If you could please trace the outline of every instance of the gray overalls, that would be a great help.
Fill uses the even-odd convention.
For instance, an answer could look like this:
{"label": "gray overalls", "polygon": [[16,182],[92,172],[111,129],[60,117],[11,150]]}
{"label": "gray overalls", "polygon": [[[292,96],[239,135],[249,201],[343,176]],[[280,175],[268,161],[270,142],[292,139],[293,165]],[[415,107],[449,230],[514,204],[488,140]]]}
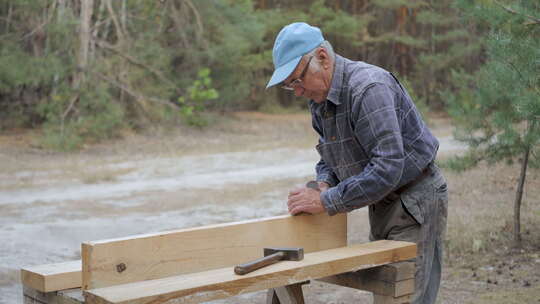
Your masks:
{"label": "gray overalls", "polygon": [[[369,205],[370,240],[390,239],[415,242],[418,246],[415,281],[416,285],[413,303],[434,303],[438,292],[441,276],[444,237],[446,226],[448,197],[446,182],[439,169],[431,159],[421,172],[419,169],[414,170],[413,165],[404,168],[401,182],[387,195],[376,202],[363,202],[340,207],[339,213]],[[336,63],[336,69],[339,79],[333,81],[343,82],[343,87],[339,93],[340,104],[327,101],[322,105],[311,104],[311,109],[314,116],[314,126],[321,136],[321,140],[317,148],[324,166],[331,169],[334,181],[330,180],[330,186],[337,186],[345,180],[362,173],[370,163],[369,151],[366,151],[362,136],[355,132],[355,122],[351,117],[353,112],[351,98],[352,91],[346,87],[351,81],[348,77],[361,67],[368,71],[376,70],[370,79],[382,74],[384,70],[361,62],[355,62],[339,57]],[[409,96],[392,74],[393,90],[399,94],[400,102],[413,103]],[[321,178],[317,180],[328,182],[328,178]],[[390,77],[385,76],[384,81],[389,81]],[[352,71],[347,73],[349,65]]]}

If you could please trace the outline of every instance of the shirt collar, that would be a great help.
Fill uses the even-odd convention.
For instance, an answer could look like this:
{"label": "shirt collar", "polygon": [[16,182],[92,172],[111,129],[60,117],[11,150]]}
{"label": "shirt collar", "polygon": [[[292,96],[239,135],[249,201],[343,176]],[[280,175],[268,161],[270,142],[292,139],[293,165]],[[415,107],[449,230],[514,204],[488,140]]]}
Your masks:
{"label": "shirt collar", "polygon": [[327,96],[327,100],[337,105],[341,104],[339,100],[343,84],[343,75],[344,67],[345,61],[344,63],[344,58],[336,54],[335,57],[334,69],[333,74],[331,86],[329,92]]}

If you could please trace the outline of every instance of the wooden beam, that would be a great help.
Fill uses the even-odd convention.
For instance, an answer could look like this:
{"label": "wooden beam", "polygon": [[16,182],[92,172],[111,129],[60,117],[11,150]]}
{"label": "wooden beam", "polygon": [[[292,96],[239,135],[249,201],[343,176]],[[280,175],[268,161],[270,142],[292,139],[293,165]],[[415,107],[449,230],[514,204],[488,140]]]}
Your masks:
{"label": "wooden beam", "polygon": [[[42,265],[26,267],[21,269],[21,278],[22,284],[42,292],[49,292],[81,287],[82,285],[82,274],[81,269],[82,262],[79,260],[68,262]],[[345,243],[342,238],[342,237],[337,237],[336,244],[343,246]],[[344,224],[339,222],[344,219],[339,217],[331,224]],[[339,236],[340,230],[332,230],[338,236]],[[231,223],[231,225],[237,224],[239,223]],[[218,228],[219,225],[213,226]],[[201,227],[203,230],[205,227]]]}
{"label": "wooden beam", "polygon": [[415,263],[411,261],[396,263],[354,272],[345,273],[319,279],[321,281],[346,287],[362,290],[369,291],[375,294],[395,297],[399,297],[414,293],[414,287]]}
{"label": "wooden beam", "polygon": [[396,282],[389,282],[377,280],[371,280],[364,276],[353,273],[344,273],[321,279],[319,280],[329,283],[346,287],[362,290],[371,292],[375,294],[397,297],[414,293],[415,279],[409,279]]}
{"label": "wooden beam", "polygon": [[363,275],[371,278],[383,281],[391,282],[395,282],[404,280],[409,279],[413,279],[415,276],[415,261],[405,261],[403,262],[396,263],[380,266],[382,267],[373,268],[360,271]]}
{"label": "wooden beam", "polygon": [[42,292],[48,292],[81,287],[81,260],[61,263],[34,266],[28,267],[21,269],[21,281],[24,286],[27,286]]}
{"label": "wooden beam", "polygon": [[174,300],[174,303],[198,303],[266,289],[289,285],[304,281],[380,265],[410,259],[416,257],[416,243],[383,240],[364,244],[358,244],[350,246],[319,251],[306,254],[304,260],[296,262],[292,261],[283,261],[242,276],[234,274],[233,267],[229,267],[159,279],[132,283],[84,291],[86,304],[159,304]]}
{"label": "wooden beam", "polygon": [[319,215],[283,216],[187,229],[108,240],[82,243],[83,289],[91,289],[197,272],[227,267],[261,257],[264,247],[303,247],[305,253],[346,246],[346,214],[331,216],[320,214]]}

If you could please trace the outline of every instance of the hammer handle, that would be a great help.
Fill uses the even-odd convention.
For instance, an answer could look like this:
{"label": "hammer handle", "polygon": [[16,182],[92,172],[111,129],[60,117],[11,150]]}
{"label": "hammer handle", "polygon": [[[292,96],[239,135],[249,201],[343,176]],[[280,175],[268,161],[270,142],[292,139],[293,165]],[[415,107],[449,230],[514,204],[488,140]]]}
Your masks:
{"label": "hammer handle", "polygon": [[285,257],[285,252],[277,252],[275,253],[256,260],[243,264],[239,265],[234,268],[234,272],[239,275],[243,275],[266,266],[273,264],[281,260]]}

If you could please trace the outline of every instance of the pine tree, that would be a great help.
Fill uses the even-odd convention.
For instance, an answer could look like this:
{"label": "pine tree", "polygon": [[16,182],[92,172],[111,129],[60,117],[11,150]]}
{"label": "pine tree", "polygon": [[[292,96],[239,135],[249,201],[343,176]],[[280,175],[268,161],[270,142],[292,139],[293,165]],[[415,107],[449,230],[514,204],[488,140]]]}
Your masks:
{"label": "pine tree", "polygon": [[417,58],[412,77],[416,91],[428,106],[441,108],[444,104],[445,96],[440,94],[448,85],[452,69],[461,69],[470,71],[477,66],[481,46],[475,35],[474,24],[468,24],[464,27],[460,25],[459,12],[450,6],[453,0],[430,0],[428,5],[422,7],[416,14],[416,19],[419,24],[416,34],[425,39],[424,47],[418,51]]}
{"label": "pine tree", "polygon": [[461,0],[456,3],[470,19],[478,20],[480,26],[485,26],[490,30],[484,41],[487,58],[486,63],[473,75],[455,73],[455,80],[461,90],[457,95],[451,95],[449,102],[450,112],[460,126],[457,138],[469,144],[470,148],[467,154],[453,160],[449,163],[456,168],[464,169],[484,160],[491,162],[519,160],[522,164],[514,204],[514,241],[517,246],[521,246],[520,223],[520,214],[523,189],[528,165],[540,166],[540,4],[536,1],[507,1],[487,0],[481,1]]}
{"label": "pine tree", "polygon": [[331,41],[337,53],[354,60],[362,60],[398,73],[404,82],[409,83],[409,93],[417,93],[415,101],[438,105],[443,98],[439,93],[448,81],[451,68],[473,69],[482,62],[473,60],[476,51],[471,34],[476,32],[456,26],[456,11],[448,8],[451,0],[290,0],[193,0],[171,1],[85,0],[68,1],[62,0],[0,0],[0,88],[0,129],[18,127],[43,127],[42,145],[63,148],[75,148],[87,140],[98,140],[118,135],[122,128],[142,129],[157,122],[176,123],[186,120],[178,113],[189,113],[190,88],[198,88],[199,72],[208,68],[212,86],[219,94],[220,98],[196,101],[201,108],[221,111],[260,109],[269,104],[293,107],[306,104],[296,101],[294,96],[280,90],[264,90],[273,69],[271,54],[275,36],[283,26],[292,22],[304,21],[321,28],[326,38]]}
{"label": "pine tree", "polygon": [[372,16],[368,28],[368,34],[363,37],[365,46],[360,54],[360,59],[383,67],[397,74],[406,82],[410,84],[409,90],[416,93],[415,101],[422,105],[428,105],[432,108],[443,109],[445,97],[439,93],[446,87],[451,76],[451,68],[472,69],[478,65],[477,59],[480,47],[471,29],[460,27],[459,12],[451,7],[452,0],[409,1],[401,0],[375,0],[369,2],[366,6],[368,14]]}
{"label": "pine tree", "polygon": [[366,42],[370,46],[365,53],[362,60],[379,65],[402,76],[408,75],[415,63],[417,54],[426,44],[426,39],[415,34],[417,30],[415,16],[418,10],[425,6],[423,1],[385,0],[372,0],[370,10],[375,17],[368,27],[369,35]]}

